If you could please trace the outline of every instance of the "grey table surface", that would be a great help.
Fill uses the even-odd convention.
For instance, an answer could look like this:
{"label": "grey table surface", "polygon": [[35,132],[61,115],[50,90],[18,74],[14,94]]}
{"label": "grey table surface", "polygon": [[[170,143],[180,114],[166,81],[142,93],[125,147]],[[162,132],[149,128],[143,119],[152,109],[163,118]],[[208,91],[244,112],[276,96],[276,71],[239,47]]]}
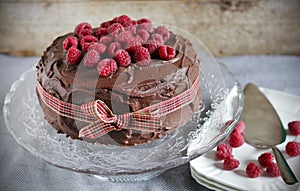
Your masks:
{"label": "grey table surface", "polygon": [[[204,191],[209,189],[204,186],[197,183],[190,175],[189,164],[185,164],[165,172],[159,176],[147,181],[143,181],[131,183],[122,183],[104,182],[97,179],[93,176],[74,172],[55,167],[48,164],[21,148],[13,139],[5,127],[5,123],[3,117],[3,107],[4,99],[12,83],[17,80],[23,72],[35,66],[38,61],[39,57],[13,57],[0,54],[0,102],[1,107],[0,112],[0,190],[29,190],[33,191],[38,190],[56,190],[70,190],[75,191],[84,190],[88,191],[97,190],[118,190],[122,191],[149,190],[164,190],[181,191],[185,190],[190,191]],[[244,56],[236,57],[218,58],[217,61],[225,64],[236,77],[242,86],[250,82],[254,83],[260,86],[271,88],[296,95],[300,95],[300,57],[294,56],[277,56]]]}

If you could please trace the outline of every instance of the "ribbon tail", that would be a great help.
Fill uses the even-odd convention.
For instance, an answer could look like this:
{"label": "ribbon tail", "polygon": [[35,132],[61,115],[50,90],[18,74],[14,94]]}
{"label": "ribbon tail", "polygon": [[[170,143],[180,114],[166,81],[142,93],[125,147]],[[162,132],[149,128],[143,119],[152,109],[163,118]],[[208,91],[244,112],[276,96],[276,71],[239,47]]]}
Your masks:
{"label": "ribbon tail", "polygon": [[100,137],[112,131],[117,130],[118,129],[114,126],[110,124],[103,123],[102,121],[98,120],[94,122],[89,124],[90,125],[86,126],[79,131],[79,137],[84,138],[95,139]]}

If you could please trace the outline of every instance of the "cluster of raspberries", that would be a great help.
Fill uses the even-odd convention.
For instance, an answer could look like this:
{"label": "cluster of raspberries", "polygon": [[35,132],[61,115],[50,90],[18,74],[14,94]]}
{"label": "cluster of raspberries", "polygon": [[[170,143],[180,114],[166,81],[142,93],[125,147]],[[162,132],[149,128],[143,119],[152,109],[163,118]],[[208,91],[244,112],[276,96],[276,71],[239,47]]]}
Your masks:
{"label": "cluster of raspberries", "polygon": [[[243,121],[239,121],[232,133],[230,135],[228,139],[228,143],[222,143],[218,145],[215,155],[218,159],[223,160],[223,168],[226,170],[232,170],[238,167],[240,163],[238,159],[235,159],[232,153],[232,148],[240,147],[244,142],[244,133],[245,125]],[[246,168],[246,173],[249,177],[254,178],[262,175],[264,167],[266,172],[269,176],[274,177],[280,176],[280,172],[277,165],[274,161],[274,156],[269,152],[265,152],[259,156],[257,160],[258,164],[254,162],[249,162]],[[289,156],[294,157],[300,154],[300,143],[293,141],[286,144],[286,152]],[[300,121],[293,121],[288,124],[288,128],[291,134],[297,136],[300,134]]]}
{"label": "cluster of raspberries", "polygon": [[[288,142],[285,147],[286,152],[289,156],[294,157],[300,155],[300,142],[294,141],[290,141],[292,142]],[[292,135],[296,136],[300,135],[300,121],[292,121],[288,123],[288,128],[291,134]]]}
{"label": "cluster of raspberries", "polygon": [[[244,133],[245,125],[243,121],[239,121],[233,131],[230,135],[228,139],[229,144],[223,143],[222,143],[217,146],[217,150],[215,154],[218,159],[223,160],[223,166],[225,170],[232,170],[238,167],[240,163],[239,160],[235,159],[233,155],[232,154],[232,147],[239,147],[244,144]],[[227,125],[228,125],[231,123],[229,122]]]}
{"label": "cluster of raspberries", "polygon": [[158,58],[164,60],[172,60],[176,55],[176,50],[166,44],[170,37],[170,32],[163,26],[159,26],[154,28],[150,20],[143,18],[139,20],[132,20],[127,15],[123,15],[106,22],[101,23],[99,28],[95,29],[88,23],[84,22],[77,25],[74,31],[74,35],[66,38],[63,42],[63,47],[66,52],[66,60],[69,65],[74,65],[79,64],[82,60],[84,65],[90,68],[96,68],[100,76],[109,76],[117,71],[118,67],[126,67],[132,63],[142,66],[147,66],[150,62],[151,58]]}
{"label": "cluster of raspberries", "polygon": [[274,162],[274,156],[269,152],[264,152],[266,153],[262,153],[258,158],[258,161],[259,165],[258,165],[254,162],[249,162],[246,168],[246,173],[249,177],[254,178],[261,176],[263,173],[263,168],[265,168],[266,172],[269,176],[274,177],[280,176],[280,172],[278,168],[277,163]]}

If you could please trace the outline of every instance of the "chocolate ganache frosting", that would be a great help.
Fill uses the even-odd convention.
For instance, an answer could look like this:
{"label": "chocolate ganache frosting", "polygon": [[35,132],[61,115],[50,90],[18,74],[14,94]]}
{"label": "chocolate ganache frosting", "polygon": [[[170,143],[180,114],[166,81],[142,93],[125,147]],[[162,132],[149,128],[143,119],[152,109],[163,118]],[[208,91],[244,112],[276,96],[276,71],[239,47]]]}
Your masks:
{"label": "chocolate ganache frosting", "polygon": [[[36,67],[37,69],[37,81],[43,88],[47,92],[53,96],[65,102],[81,105],[96,100],[101,100],[107,105],[114,114],[119,114],[137,111],[149,106],[169,99],[189,89],[199,76],[200,65],[200,61],[197,54],[194,50],[190,41],[170,31],[170,36],[164,44],[176,50],[176,56],[169,60],[164,60],[157,58],[151,58],[150,62],[146,66],[142,66],[132,63],[125,67],[119,66],[115,72],[109,76],[100,76],[96,69],[92,69],[82,65],[83,55],[80,63],[76,65],[70,65],[66,59],[66,51],[63,47],[63,42],[67,38],[75,34],[71,33],[56,38],[50,46],[45,51]],[[161,137],[170,133],[187,122],[193,114],[198,108],[201,103],[201,94],[199,90],[195,99],[189,104],[184,106],[173,112],[167,114],[163,119],[160,132],[145,132],[134,130],[123,129],[109,132],[105,135],[96,139],[87,139],[83,138],[84,141],[95,142],[110,144],[135,145],[148,142]],[[75,139],[80,139],[79,132],[87,123],[60,115],[47,106],[41,99],[41,94],[37,91],[37,94],[46,119],[59,133],[63,133]],[[96,31],[98,28],[91,30]]]}

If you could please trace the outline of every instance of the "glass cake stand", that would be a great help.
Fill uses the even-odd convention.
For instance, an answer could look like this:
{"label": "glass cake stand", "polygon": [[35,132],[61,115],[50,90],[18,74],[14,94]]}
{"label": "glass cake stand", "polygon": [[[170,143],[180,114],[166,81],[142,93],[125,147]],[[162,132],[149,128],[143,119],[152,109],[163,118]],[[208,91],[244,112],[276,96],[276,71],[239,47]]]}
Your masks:
{"label": "glass cake stand", "polygon": [[150,179],[158,175],[166,170],[189,162],[214,148],[220,142],[228,136],[238,122],[242,112],[243,106],[243,94],[240,86],[232,74],[228,71],[224,65],[217,64],[203,43],[191,35],[179,29],[167,26],[172,30],[190,39],[201,60],[200,86],[203,104],[187,123],[170,134],[159,139],[148,143],[135,146],[107,145],[103,144],[95,144],[69,138],[62,134],[57,134],[56,130],[50,126],[44,118],[44,115],[38,101],[35,91],[35,68],[27,71],[12,85],[5,99],[3,110],[5,122],[8,130],[18,144],[32,154],[55,166],[78,172],[92,174],[101,180],[123,182],[130,182]]}

